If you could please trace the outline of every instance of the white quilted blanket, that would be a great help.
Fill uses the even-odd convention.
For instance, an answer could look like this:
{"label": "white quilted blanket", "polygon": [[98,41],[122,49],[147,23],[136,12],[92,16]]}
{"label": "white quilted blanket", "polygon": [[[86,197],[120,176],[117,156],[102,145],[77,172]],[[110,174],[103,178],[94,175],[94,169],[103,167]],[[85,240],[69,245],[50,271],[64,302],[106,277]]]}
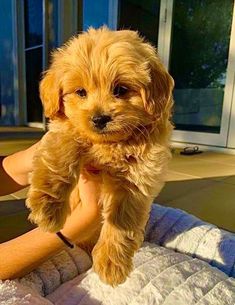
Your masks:
{"label": "white quilted blanket", "polygon": [[235,305],[235,246],[235,235],[221,230],[179,210],[154,205],[146,231],[146,242],[134,257],[135,268],[130,277],[125,283],[115,288],[106,285],[99,281],[98,276],[90,269],[84,273],[91,265],[91,261],[86,253],[79,249],[67,252],[62,252],[25,277],[16,281],[10,281],[0,282],[0,305],[38,304],[75,305],[96,305],[100,304],[121,305],[156,305],[160,304],[169,305],[187,305],[191,304],[204,305]]}

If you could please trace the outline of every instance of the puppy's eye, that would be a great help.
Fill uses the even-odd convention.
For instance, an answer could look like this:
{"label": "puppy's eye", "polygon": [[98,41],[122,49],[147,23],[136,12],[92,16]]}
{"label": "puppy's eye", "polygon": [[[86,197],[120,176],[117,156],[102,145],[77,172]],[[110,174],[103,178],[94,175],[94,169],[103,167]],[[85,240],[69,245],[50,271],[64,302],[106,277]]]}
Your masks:
{"label": "puppy's eye", "polygon": [[118,98],[123,98],[129,91],[130,90],[126,87],[122,85],[117,85],[113,90],[113,95]]}
{"label": "puppy's eye", "polygon": [[84,98],[87,96],[87,91],[83,88],[79,88],[76,92],[76,93],[79,97]]}

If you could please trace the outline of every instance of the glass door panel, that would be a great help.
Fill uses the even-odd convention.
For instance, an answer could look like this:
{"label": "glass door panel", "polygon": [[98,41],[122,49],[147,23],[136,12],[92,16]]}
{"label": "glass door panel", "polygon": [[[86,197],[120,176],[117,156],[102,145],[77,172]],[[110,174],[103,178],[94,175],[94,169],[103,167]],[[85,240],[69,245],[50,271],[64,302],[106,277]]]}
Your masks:
{"label": "glass door panel", "polygon": [[86,30],[91,26],[95,28],[98,28],[104,25],[108,25],[108,15],[109,13],[108,8],[109,0],[102,0],[98,1],[88,0],[84,0],[83,3],[83,30]]}
{"label": "glass door panel", "polygon": [[225,89],[227,73],[229,49],[234,1],[230,0],[223,1],[223,6],[220,0],[202,0],[198,1],[194,0],[176,0],[174,4],[171,45],[171,51],[169,69],[175,81],[174,100],[175,98],[175,110],[173,120],[177,130],[189,131],[202,133],[219,134],[221,133],[224,105]]}
{"label": "glass door panel", "polygon": [[43,0],[25,0],[24,3],[25,30],[25,50],[26,72],[26,83],[27,105],[27,119],[28,123],[41,123],[43,118],[42,109],[42,105],[39,96],[39,89],[38,87],[41,76],[42,68],[43,46],[43,36],[42,32],[43,26]]}
{"label": "glass door panel", "polygon": [[16,85],[17,81],[15,81],[16,67],[15,59],[14,46],[14,32],[15,32],[13,20],[14,20],[14,5],[13,1],[3,0],[1,1],[0,14],[1,25],[0,36],[0,125],[16,125],[19,123],[17,118],[18,114],[17,103],[15,100]]}
{"label": "glass door panel", "polygon": [[148,0],[144,1],[132,0],[119,0],[119,12],[118,29],[125,29],[138,30],[140,34],[147,38],[147,40],[151,42],[157,47],[158,39],[159,18],[160,12],[160,0],[156,1],[157,0]]}

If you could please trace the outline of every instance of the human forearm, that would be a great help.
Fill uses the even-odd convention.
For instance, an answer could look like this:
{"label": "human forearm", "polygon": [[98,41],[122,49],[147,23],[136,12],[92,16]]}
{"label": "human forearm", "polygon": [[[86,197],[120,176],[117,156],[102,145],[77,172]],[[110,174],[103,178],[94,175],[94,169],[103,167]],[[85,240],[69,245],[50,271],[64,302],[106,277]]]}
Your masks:
{"label": "human forearm", "polygon": [[58,251],[63,248],[63,243],[56,237],[58,236],[52,234],[43,232],[37,228],[21,236],[7,242],[0,244],[0,279],[4,280],[7,279],[12,279],[23,276],[31,271],[39,265],[45,260],[49,257],[54,254]]}
{"label": "human forearm", "polygon": [[[33,270],[39,265],[53,255],[66,247],[64,243],[60,240],[56,234],[43,232],[37,228],[21,236],[7,242],[0,244],[0,279],[11,279],[23,276]],[[99,219],[99,212],[95,205],[88,209],[86,206],[79,205],[68,218],[62,231],[62,232],[72,243],[81,242],[88,238],[88,237],[95,229]]]}

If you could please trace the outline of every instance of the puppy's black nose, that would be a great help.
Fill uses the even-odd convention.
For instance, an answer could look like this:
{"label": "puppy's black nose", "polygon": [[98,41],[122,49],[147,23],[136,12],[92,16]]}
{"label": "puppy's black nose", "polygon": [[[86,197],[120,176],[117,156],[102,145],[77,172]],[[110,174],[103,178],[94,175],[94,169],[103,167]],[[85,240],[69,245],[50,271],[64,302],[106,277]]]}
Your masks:
{"label": "puppy's black nose", "polygon": [[96,128],[101,129],[105,128],[107,123],[111,121],[112,120],[110,116],[106,115],[97,115],[92,117],[92,121],[94,124]]}

